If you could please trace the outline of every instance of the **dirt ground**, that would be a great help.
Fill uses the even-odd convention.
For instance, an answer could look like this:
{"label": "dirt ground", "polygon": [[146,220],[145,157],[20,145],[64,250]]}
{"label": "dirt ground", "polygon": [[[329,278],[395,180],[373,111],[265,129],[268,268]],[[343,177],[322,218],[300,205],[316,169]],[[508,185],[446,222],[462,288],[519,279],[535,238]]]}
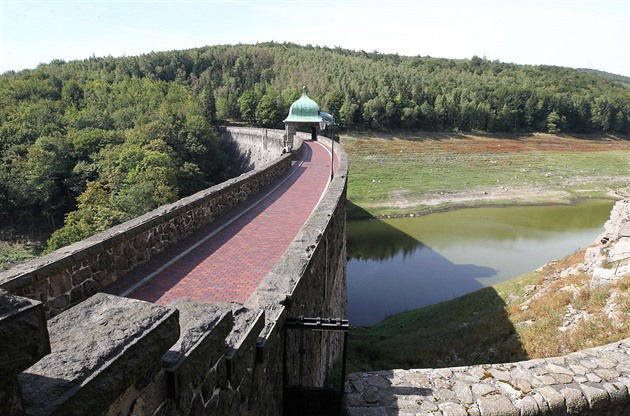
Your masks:
{"label": "dirt ground", "polygon": [[[535,150],[540,151],[557,151],[590,152],[597,151],[630,150],[630,137],[610,135],[589,135],[585,134],[577,135],[554,135],[542,133],[520,134],[451,133],[435,133],[431,132],[411,133],[400,132],[393,134],[368,132],[364,135],[358,134],[352,136],[359,139],[364,138],[371,138],[382,139],[382,148],[389,148],[389,152],[393,154],[413,148],[414,151],[433,150],[440,150],[457,153],[503,153]],[[395,142],[391,139],[400,139]]]}
{"label": "dirt ground", "polygon": [[[411,132],[382,133],[369,132],[364,134],[351,134],[353,138],[360,141],[353,144],[354,152],[364,155],[374,153],[384,156],[394,156],[402,154],[431,152],[453,154],[512,153],[538,151],[545,152],[589,152],[630,151],[630,137],[609,135],[554,135],[542,133],[522,134],[444,133]],[[402,191],[398,196],[394,190],[391,200],[376,203],[379,207],[404,209],[413,207],[462,206],[493,204],[565,203],[575,199],[577,195],[558,189],[547,189],[531,186],[508,186],[497,185],[474,189],[429,193],[412,196]],[[602,176],[598,177],[578,176],[567,178],[563,185],[568,189],[597,182],[608,182],[609,177]],[[606,197],[613,199],[622,199],[630,196],[630,183],[628,187],[611,189]],[[368,142],[362,142],[361,139],[372,139]]]}

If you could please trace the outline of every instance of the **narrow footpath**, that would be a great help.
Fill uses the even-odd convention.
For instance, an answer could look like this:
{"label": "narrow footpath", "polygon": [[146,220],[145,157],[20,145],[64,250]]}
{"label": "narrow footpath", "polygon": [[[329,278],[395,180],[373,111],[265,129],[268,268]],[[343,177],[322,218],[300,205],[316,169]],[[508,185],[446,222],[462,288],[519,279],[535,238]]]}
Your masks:
{"label": "narrow footpath", "polygon": [[[231,302],[244,303],[280,258],[318,204],[330,181],[331,165],[331,150],[320,142],[304,141],[302,156],[286,173],[259,193],[247,200],[229,214],[216,220],[193,235],[136,269],[109,287],[107,292],[164,305],[176,299],[183,298],[204,302]],[[336,157],[333,165],[336,171],[337,163]]]}

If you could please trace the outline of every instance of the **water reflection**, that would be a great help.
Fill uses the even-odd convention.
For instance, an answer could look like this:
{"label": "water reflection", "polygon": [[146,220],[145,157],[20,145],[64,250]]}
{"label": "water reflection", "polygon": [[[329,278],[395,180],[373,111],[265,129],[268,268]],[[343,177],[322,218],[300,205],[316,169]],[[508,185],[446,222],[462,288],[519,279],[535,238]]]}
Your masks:
{"label": "water reflection", "polygon": [[589,243],[600,233],[613,205],[613,201],[587,201],[576,206],[519,207],[465,209],[413,218],[348,222],[348,316],[352,325],[372,325],[392,314],[444,301],[533,270],[550,260],[564,256]]}
{"label": "water reflection", "polygon": [[400,254],[405,258],[411,255],[418,250],[426,246],[416,239],[383,221],[379,220],[372,220],[364,222],[350,222],[348,225],[349,229],[347,235],[347,248],[349,259],[373,260],[384,261],[392,258]]}

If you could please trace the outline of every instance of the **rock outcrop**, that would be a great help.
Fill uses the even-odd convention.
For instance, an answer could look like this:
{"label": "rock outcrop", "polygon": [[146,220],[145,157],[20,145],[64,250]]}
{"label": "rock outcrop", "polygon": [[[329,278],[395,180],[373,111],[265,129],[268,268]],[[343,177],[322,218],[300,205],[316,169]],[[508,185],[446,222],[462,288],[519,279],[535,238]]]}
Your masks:
{"label": "rock outcrop", "polygon": [[584,262],[584,268],[586,273],[592,275],[591,285],[594,286],[613,282],[630,273],[630,199],[625,199],[617,202],[612,209],[610,218],[606,223],[604,233],[586,251]]}

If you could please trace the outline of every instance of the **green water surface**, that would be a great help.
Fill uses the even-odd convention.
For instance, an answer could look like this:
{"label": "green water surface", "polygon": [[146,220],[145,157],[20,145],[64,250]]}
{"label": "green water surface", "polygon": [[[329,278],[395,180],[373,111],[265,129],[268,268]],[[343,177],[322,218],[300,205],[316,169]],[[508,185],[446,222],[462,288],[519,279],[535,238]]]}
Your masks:
{"label": "green water surface", "polygon": [[588,200],[573,206],[553,206],[493,207],[456,210],[412,218],[348,222],[348,317],[352,325],[372,325],[393,314],[444,301],[534,270],[551,260],[563,257],[591,243],[603,230],[603,225],[608,218],[614,201],[606,200]]}

